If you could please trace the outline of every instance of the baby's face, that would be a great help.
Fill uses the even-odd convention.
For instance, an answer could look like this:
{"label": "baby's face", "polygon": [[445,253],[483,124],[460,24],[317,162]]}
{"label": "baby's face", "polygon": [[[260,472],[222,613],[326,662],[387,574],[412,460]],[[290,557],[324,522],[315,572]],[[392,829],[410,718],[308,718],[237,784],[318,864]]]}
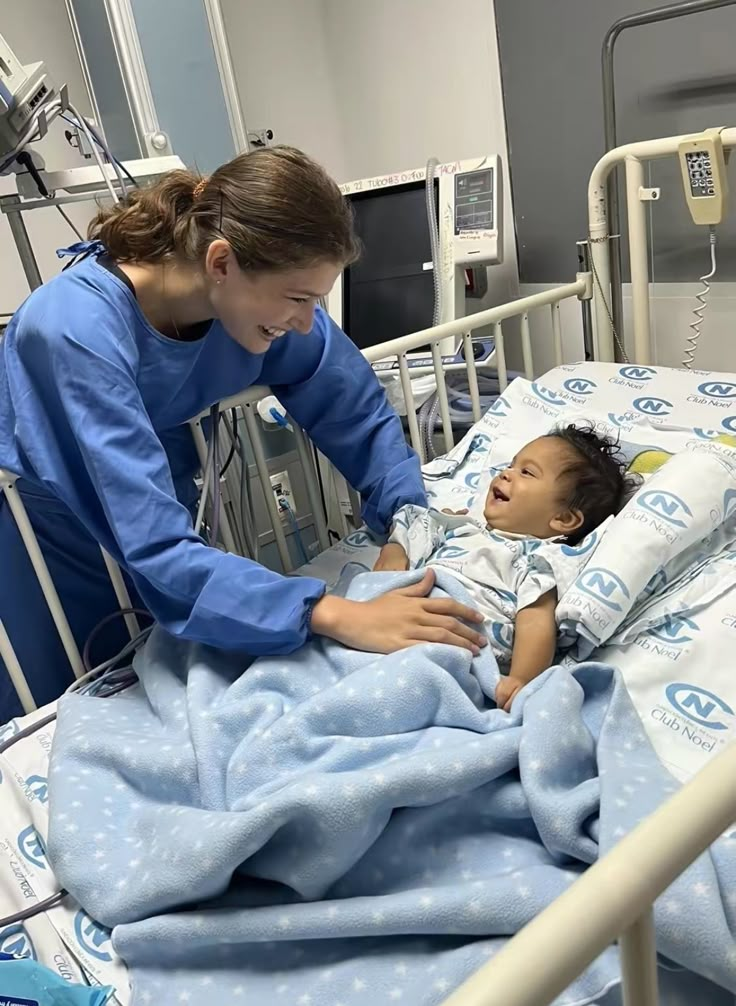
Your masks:
{"label": "baby's face", "polygon": [[509,467],[493,479],[485,504],[484,516],[488,526],[495,530],[543,538],[549,538],[569,533],[582,522],[566,507],[564,471],[572,459],[569,447],[555,436],[546,436],[533,441],[520,450]]}

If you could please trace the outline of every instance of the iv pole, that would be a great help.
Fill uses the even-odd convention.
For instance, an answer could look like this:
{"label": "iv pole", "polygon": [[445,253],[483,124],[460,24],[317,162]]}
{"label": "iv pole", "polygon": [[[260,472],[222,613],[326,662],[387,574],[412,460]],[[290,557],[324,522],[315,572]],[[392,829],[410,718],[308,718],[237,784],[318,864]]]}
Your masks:
{"label": "iv pole", "polygon": [[[617,39],[625,29],[664,21],[736,4],[736,0],[683,0],[669,5],[625,16],[613,23],[606,33],[602,46],[602,74],[605,153],[618,146],[616,120],[614,68],[614,50]],[[610,272],[611,290],[611,313],[615,332],[622,338],[623,320],[621,251],[620,237],[611,238]],[[620,235],[621,224],[619,207],[617,170],[613,169],[608,179],[607,188],[609,231],[611,235]]]}

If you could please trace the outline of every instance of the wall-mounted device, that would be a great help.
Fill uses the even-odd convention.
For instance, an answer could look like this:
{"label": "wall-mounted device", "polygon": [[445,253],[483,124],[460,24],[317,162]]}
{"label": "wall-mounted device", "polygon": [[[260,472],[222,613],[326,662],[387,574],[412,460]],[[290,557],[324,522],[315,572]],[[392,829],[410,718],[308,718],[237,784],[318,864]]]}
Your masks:
{"label": "wall-mounted device", "polygon": [[[340,187],[353,206],[357,231],[364,248],[360,259],[346,270],[328,299],[328,311],[361,350],[432,326],[435,300],[432,250],[427,210],[426,169],[422,168],[348,183]],[[501,178],[500,159],[495,154],[482,158],[437,165],[432,183],[439,233],[439,271],[441,287],[441,323],[468,314],[467,298],[483,296],[487,289],[487,266],[503,262]],[[449,338],[440,346],[444,356],[455,356],[460,342]],[[426,349],[414,356],[426,356]]]}
{"label": "wall-mounted device", "polygon": [[4,161],[7,155],[21,145],[25,134],[35,121],[39,121],[45,108],[54,96],[55,88],[43,61],[23,66],[0,34],[0,162]]}
{"label": "wall-mounted device", "polygon": [[728,191],[726,172],[726,159],[719,129],[711,129],[699,135],[689,138],[679,145],[679,156],[687,205],[695,224],[714,226],[721,223],[727,211]]}

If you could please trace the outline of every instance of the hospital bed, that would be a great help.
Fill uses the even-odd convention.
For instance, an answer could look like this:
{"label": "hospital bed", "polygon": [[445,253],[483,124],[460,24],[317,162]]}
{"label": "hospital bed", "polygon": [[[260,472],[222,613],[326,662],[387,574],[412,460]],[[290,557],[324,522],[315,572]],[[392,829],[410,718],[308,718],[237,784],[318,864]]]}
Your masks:
{"label": "hospital bed", "polygon": [[[635,363],[614,364],[610,326],[601,284],[606,278],[605,250],[599,242],[594,251],[595,272],[578,274],[574,282],[366,351],[369,360],[397,357],[400,383],[407,403],[412,401],[407,352],[431,343],[446,457],[425,466],[428,487],[439,505],[478,484],[477,474],[489,460],[481,437],[489,439],[483,423],[471,348],[473,330],[491,325],[495,341],[494,360],[502,392],[490,418],[525,423],[541,432],[574,411],[601,418],[638,438],[637,415],[646,420],[640,454],[668,454],[686,438],[706,441],[736,433],[734,411],[727,404],[736,384],[736,375],[671,371],[651,366],[648,343],[637,329]],[[602,858],[446,1001],[454,1006],[530,1006],[549,1002],[609,944],[619,939],[625,1002],[630,1006],[651,1006],[656,1000],[657,976],[652,902],[736,819],[736,744],[720,744],[685,762],[662,741],[659,756],[686,785]],[[0,728],[0,744],[22,737],[0,754],[2,821],[0,832],[0,917],[54,897],[59,890],[44,854],[48,792],[48,757],[53,735],[53,708],[33,711],[33,701],[8,639],[0,626],[0,651],[30,716]],[[114,955],[108,933],[68,899],[50,900],[46,913],[0,928],[0,949],[33,954],[68,977],[113,985],[120,1003],[128,1002],[124,964]],[[309,573],[334,584],[350,563],[371,568],[375,546],[362,528],[330,548],[312,455],[303,432],[295,430],[322,551],[309,565]],[[475,427],[455,446],[439,349],[441,339],[462,335],[467,352],[469,393]],[[270,484],[255,406],[268,389],[254,389],[221,407],[242,407],[280,556],[287,572],[294,568]],[[560,306],[593,298],[595,302],[595,360],[583,364],[564,361]],[[82,675],[81,661],[8,473],[1,480],[41,581],[75,674]],[[531,335],[537,312],[549,312],[557,368],[535,376]],[[507,321],[516,324],[524,377],[507,388]],[[675,682],[708,660],[705,638],[677,657]],[[409,437],[421,455],[423,450],[413,408],[406,408]],[[650,696],[633,679],[629,687],[641,716]],[[124,584],[113,564],[109,567],[122,608],[129,606]],[[655,142],[661,154],[677,150],[678,137]],[[637,160],[637,145],[622,149],[621,159]],[[606,231],[598,205],[595,226],[597,239]],[[624,669],[627,657],[623,650],[607,655]],[[638,312],[646,294],[638,284],[636,294]],[[599,166],[594,173],[596,187],[606,180]],[[734,719],[729,717],[724,735],[731,739]],[[656,749],[664,734],[649,735]]]}

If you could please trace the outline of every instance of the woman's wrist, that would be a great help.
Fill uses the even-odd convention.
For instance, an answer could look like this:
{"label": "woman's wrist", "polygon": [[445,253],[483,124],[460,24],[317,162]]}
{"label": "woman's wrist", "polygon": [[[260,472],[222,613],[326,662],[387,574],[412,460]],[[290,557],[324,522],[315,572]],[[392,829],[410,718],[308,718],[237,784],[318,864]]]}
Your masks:
{"label": "woman's wrist", "polygon": [[333,638],[337,638],[339,627],[344,621],[346,613],[352,602],[325,593],[313,607],[310,622],[310,626],[312,633]]}

